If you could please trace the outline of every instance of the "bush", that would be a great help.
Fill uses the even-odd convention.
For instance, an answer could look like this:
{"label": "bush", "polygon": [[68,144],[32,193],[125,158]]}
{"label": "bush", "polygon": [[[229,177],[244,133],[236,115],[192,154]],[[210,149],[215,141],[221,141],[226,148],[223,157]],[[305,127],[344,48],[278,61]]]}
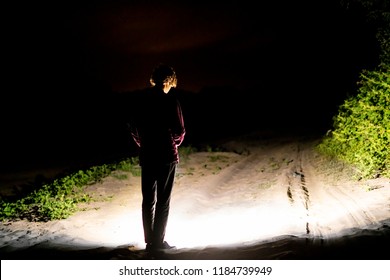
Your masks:
{"label": "bush", "polygon": [[383,64],[379,71],[372,71],[364,70],[361,74],[361,78],[357,95],[349,98],[339,107],[338,113],[333,120],[333,130],[328,133],[317,147],[320,152],[336,157],[355,166],[360,178],[373,178],[381,176],[390,178],[390,156],[389,152],[390,142],[390,67]]}

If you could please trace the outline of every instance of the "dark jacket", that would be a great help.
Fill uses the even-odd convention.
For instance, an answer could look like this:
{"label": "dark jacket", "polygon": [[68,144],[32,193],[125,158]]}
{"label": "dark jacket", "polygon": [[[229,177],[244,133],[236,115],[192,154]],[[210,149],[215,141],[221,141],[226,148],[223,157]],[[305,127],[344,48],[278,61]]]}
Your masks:
{"label": "dark jacket", "polygon": [[132,137],[139,148],[139,155],[140,165],[151,164],[163,164],[178,163],[179,159],[178,146],[184,141],[185,131],[184,122],[180,104],[176,97],[170,92],[167,94],[158,88],[152,87],[140,92],[136,98],[132,111],[132,116],[130,122],[130,130]]}

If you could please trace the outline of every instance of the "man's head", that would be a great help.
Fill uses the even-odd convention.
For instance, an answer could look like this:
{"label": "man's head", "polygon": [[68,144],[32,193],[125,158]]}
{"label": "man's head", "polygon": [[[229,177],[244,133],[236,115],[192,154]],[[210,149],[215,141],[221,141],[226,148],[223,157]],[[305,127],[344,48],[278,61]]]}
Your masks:
{"label": "man's head", "polygon": [[150,80],[151,85],[154,86],[158,86],[163,88],[166,93],[170,90],[171,87],[176,87],[177,85],[177,79],[176,74],[172,67],[169,66],[164,64],[160,64],[156,67],[155,67],[152,73]]}

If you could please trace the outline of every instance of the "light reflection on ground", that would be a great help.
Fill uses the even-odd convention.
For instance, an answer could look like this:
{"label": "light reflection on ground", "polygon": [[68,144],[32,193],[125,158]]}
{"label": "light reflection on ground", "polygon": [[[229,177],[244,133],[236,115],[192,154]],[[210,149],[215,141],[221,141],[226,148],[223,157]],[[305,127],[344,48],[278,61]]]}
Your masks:
{"label": "light reflection on ground", "polygon": [[[166,236],[166,240],[180,250],[207,250],[211,247],[252,244],[273,239],[280,236],[302,237],[307,239],[325,241],[340,237],[348,241],[349,235],[356,235],[359,231],[373,236],[382,234],[375,231],[379,228],[387,229],[388,234],[390,215],[389,207],[390,181],[383,179],[379,179],[358,182],[347,180],[334,170],[325,170],[326,166],[321,164],[319,169],[317,159],[313,155],[311,149],[313,143],[287,139],[271,141],[264,144],[228,143],[238,151],[242,145],[250,152],[241,154],[231,152],[215,153],[211,158],[209,153],[198,153],[180,163],[171,201],[171,207]],[[140,177],[132,177],[123,181],[111,178],[90,187],[89,191],[93,191],[100,196],[114,195],[114,199],[95,203],[89,206],[89,210],[79,212],[65,220],[40,223],[21,221],[0,225],[0,247],[2,253],[28,249],[77,250],[107,248],[104,250],[133,247],[135,250],[144,248],[141,209]],[[371,191],[366,191],[367,186],[372,186]],[[242,252],[243,259],[246,252]]]}

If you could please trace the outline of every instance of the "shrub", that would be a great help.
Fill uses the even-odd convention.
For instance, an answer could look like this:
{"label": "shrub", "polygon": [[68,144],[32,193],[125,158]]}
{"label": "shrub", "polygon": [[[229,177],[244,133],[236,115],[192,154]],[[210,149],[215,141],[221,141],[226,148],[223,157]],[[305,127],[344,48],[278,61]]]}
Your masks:
{"label": "shrub", "polygon": [[390,156],[389,152],[390,142],[390,67],[383,64],[379,71],[370,71],[366,70],[362,71],[357,95],[349,98],[339,107],[338,113],[333,119],[333,130],[328,133],[317,147],[320,152],[336,157],[355,166],[360,177],[363,178],[374,178],[379,176],[390,177]]}

